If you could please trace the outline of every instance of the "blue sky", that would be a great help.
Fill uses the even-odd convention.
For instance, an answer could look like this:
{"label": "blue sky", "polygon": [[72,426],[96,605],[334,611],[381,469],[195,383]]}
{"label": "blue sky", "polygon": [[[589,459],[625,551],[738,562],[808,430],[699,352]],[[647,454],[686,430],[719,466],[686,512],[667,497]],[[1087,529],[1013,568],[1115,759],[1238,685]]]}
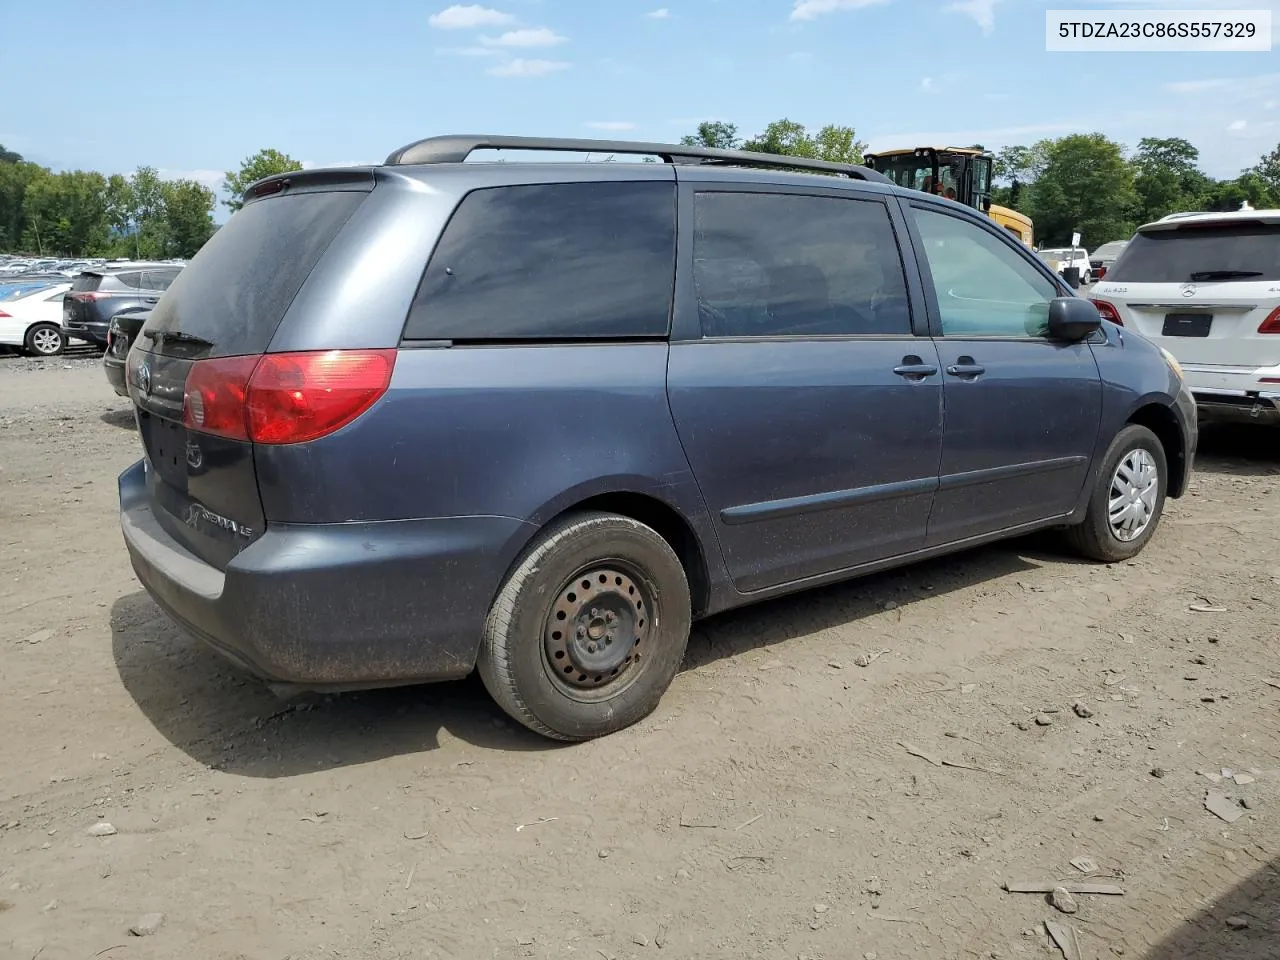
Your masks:
{"label": "blue sky", "polygon": [[372,0],[356,5],[319,0],[228,0],[219,6],[138,0],[64,0],[57,5],[8,3],[2,23],[6,76],[39,78],[9,90],[0,108],[0,143],[56,168],[128,172],[142,163],[217,185],[225,170],[262,146],[279,148],[311,166],[376,161],[401,144],[436,133],[470,132],[676,140],[703,119],[731,119],[748,135],[783,115],[810,125],[848,123],[875,149],[941,141],[999,146],[1096,129],[1131,145],[1142,135],[1187,137],[1201,149],[1204,168],[1216,176],[1233,175],[1280,142],[1280,42],[1272,53],[1046,53],[1045,8],[1271,8],[1280,41],[1280,0],[1090,0],[628,0],[482,0],[477,4]]}

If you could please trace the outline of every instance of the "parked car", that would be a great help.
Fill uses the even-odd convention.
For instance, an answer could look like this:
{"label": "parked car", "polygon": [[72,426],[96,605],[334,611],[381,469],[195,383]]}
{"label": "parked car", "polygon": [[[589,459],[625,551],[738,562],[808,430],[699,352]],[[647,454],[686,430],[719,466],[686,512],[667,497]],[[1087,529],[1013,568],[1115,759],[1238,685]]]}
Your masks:
{"label": "parked car", "polygon": [[[141,329],[126,362],[145,457],[119,477],[122,533],[141,584],[174,619],[240,665],[286,690],[355,688],[461,677],[474,669],[509,715],[545,736],[577,741],[636,723],[655,707],[683,659],[692,618],[1041,528],[1063,528],[1084,556],[1114,562],[1137,555],[1156,530],[1165,499],[1185,492],[1197,436],[1196,410],[1173,361],[1143,337],[1122,335],[1011,234],[978,211],[904,188],[863,167],[683,146],[447,136],[404,146],[381,166],[298,172],[263,180],[179,276]],[[481,147],[659,155],[666,163],[463,163]]]}
{"label": "parked car", "polygon": [[1080,285],[1087,285],[1093,282],[1089,253],[1084,248],[1052,248],[1039,250],[1040,255],[1059,275],[1065,275],[1065,271],[1069,268],[1077,268],[1080,272]]}
{"label": "parked car", "polygon": [[125,361],[133,342],[146,319],[150,316],[151,307],[143,307],[123,311],[111,319],[108,328],[106,348],[103,355],[104,370],[108,381],[119,396],[129,397],[125,376]]}
{"label": "parked car", "polygon": [[1102,315],[1113,322],[1120,323],[1167,349],[1181,362],[1190,387],[1203,412],[1214,417],[1280,423],[1280,210],[1252,210],[1175,216],[1141,226],[1104,281],[1091,292]]}
{"label": "parked car", "polygon": [[1128,244],[1128,240],[1118,240],[1104,244],[1095,250],[1089,260],[1089,267],[1092,281],[1097,282],[1103,279]]}
{"label": "parked car", "polygon": [[44,284],[33,287],[21,285],[7,292],[0,292],[0,345],[15,346],[32,355],[44,357],[60,355],[65,349],[68,341],[59,327],[63,295],[69,288],[69,284]]}
{"label": "parked car", "polygon": [[181,270],[181,266],[146,263],[126,263],[88,268],[76,278],[64,300],[62,330],[65,335],[83,338],[105,347],[107,340],[107,331],[111,317],[127,309],[153,306]]}

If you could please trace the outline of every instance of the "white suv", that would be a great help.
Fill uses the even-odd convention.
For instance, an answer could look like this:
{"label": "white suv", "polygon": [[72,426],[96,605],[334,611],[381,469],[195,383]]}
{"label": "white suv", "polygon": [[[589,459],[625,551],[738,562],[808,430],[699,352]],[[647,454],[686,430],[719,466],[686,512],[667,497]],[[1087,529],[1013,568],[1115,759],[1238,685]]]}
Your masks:
{"label": "white suv", "polygon": [[1142,226],[1105,277],[1089,294],[1105,319],[1124,325],[1163,347],[1178,360],[1203,413],[1280,422],[1280,210],[1245,210],[1232,212],[1180,215]]}
{"label": "white suv", "polygon": [[1038,251],[1040,257],[1061,275],[1069,268],[1073,267],[1078,268],[1081,285],[1086,285],[1093,281],[1089,255],[1088,251],[1082,248],[1062,248],[1042,249]]}

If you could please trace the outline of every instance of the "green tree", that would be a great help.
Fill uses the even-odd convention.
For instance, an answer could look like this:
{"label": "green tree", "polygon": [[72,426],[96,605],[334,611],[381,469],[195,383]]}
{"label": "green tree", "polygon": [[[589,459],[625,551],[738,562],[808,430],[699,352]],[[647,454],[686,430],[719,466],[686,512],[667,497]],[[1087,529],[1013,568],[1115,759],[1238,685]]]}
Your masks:
{"label": "green tree", "polygon": [[718,149],[738,149],[741,143],[736,124],[722,121],[705,121],[698,124],[697,134],[684,136],[680,142],[686,146],[699,146]]}
{"label": "green tree", "polygon": [[46,254],[66,256],[82,256],[98,252],[106,243],[110,230],[106,207],[106,179],[98,172],[73,171],[51,174],[46,171],[29,183],[23,199],[23,210],[27,233],[26,244]]}
{"label": "green tree", "polygon": [[167,227],[168,256],[189,258],[195,255],[216,229],[211,215],[215,205],[215,194],[204,185],[192,180],[175,180],[165,182],[162,187]]}
{"label": "green tree", "polygon": [[815,134],[811,135],[802,123],[784,118],[768,124],[761,134],[745,142],[741,148],[748,151],[823,160],[831,162],[857,164],[862,162],[866,144],[858,140],[852,127],[830,124],[823,127]]}
{"label": "green tree", "polygon": [[27,231],[24,205],[27,189],[33,181],[49,173],[46,169],[34,163],[20,161],[13,163],[0,163],[0,249],[11,250],[23,249],[22,244]]}
{"label": "green tree", "polygon": [[1250,169],[1234,180],[1226,180],[1211,184],[1207,191],[1202,205],[1205,210],[1227,212],[1241,209],[1242,204],[1247,202],[1256,209],[1280,208],[1280,191],[1274,190],[1256,170]]}
{"label": "green tree", "polygon": [[1258,164],[1246,171],[1245,174],[1255,174],[1275,197],[1280,197],[1280,144],[1275,149],[1261,158]]}
{"label": "green tree", "polygon": [[0,163],[5,163],[14,164],[22,162],[23,159],[21,155],[13,151],[9,150],[0,143]]}
{"label": "green tree", "polygon": [[245,159],[237,171],[227,171],[225,175],[224,187],[231,196],[222,203],[234,212],[243,206],[243,195],[246,189],[258,180],[268,176],[301,170],[303,165],[287,155],[272,148],[266,148]]}
{"label": "green tree", "polygon": [[1183,138],[1148,138],[1141,139],[1132,161],[1135,172],[1134,184],[1139,200],[1138,218],[1143,222],[1155,221],[1171,212],[1200,209],[1212,181],[1198,169],[1199,150]]}
{"label": "green tree", "polygon": [[1036,223],[1037,236],[1049,243],[1067,243],[1074,231],[1080,231],[1084,245],[1091,247],[1113,240],[1130,237],[1134,228],[1133,216],[1140,203],[1134,185],[1133,166],[1126,161],[1123,146],[1098,133],[1070,135],[1044,143],[1045,164],[1028,190],[1028,211]]}

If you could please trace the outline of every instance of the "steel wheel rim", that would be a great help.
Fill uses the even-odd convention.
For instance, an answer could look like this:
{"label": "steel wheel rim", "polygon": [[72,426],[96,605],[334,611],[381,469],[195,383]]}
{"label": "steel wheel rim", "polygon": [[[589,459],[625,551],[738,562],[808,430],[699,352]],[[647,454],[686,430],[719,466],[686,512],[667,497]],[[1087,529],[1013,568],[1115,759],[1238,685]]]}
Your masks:
{"label": "steel wheel rim", "polygon": [[543,658],[547,674],[562,691],[577,700],[596,700],[610,698],[632,682],[647,651],[657,610],[644,578],[621,561],[609,560],[592,563],[564,582],[553,598],[544,627]]}
{"label": "steel wheel rim", "polygon": [[1121,542],[1131,542],[1141,536],[1154,520],[1159,490],[1159,473],[1153,456],[1145,448],[1135,448],[1122,457],[1112,476],[1108,502],[1108,523],[1112,535]]}
{"label": "steel wheel rim", "polygon": [[36,352],[43,355],[52,355],[57,353],[61,339],[59,334],[52,330],[42,329],[35,332],[32,336],[32,343]]}

